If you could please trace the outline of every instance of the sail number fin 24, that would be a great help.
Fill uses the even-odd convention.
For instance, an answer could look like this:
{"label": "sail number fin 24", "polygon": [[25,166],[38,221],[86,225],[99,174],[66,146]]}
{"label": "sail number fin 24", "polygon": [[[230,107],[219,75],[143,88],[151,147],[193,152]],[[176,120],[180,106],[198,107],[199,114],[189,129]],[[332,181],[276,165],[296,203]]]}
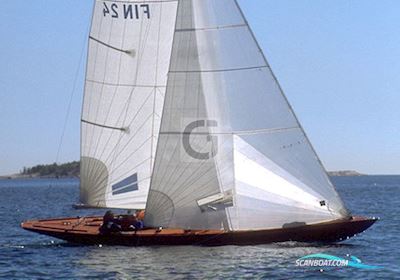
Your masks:
{"label": "sail number fin 24", "polygon": [[139,19],[143,17],[150,19],[150,8],[149,4],[118,4],[116,3],[108,4],[105,2],[103,2],[103,13],[104,17],[110,16],[110,17],[114,18],[135,19]]}

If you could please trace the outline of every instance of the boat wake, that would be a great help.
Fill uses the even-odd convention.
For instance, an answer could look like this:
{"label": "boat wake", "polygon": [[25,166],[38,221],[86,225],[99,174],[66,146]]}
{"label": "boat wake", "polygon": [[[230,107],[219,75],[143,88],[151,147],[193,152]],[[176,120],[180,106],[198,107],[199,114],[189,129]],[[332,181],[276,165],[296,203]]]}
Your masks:
{"label": "boat wake", "polygon": [[0,246],[0,250],[3,249],[36,249],[54,247],[78,247],[82,246],[82,245],[70,243],[62,241],[56,241],[50,240],[52,241],[46,242],[31,243],[23,244],[1,244]]}
{"label": "boat wake", "polygon": [[347,243],[333,243],[311,242],[313,243],[307,242],[288,241],[286,242],[281,242],[270,244],[264,245],[266,246],[276,248],[354,248],[358,246],[358,245]]}

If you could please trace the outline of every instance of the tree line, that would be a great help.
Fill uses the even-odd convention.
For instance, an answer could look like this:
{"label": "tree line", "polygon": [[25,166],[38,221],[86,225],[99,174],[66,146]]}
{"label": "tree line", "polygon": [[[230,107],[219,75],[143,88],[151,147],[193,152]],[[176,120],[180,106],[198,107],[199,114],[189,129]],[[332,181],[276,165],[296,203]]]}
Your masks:
{"label": "tree line", "polygon": [[24,167],[22,171],[21,172],[22,175],[26,175],[46,177],[56,177],[75,176],[79,176],[80,166],[80,162],[78,161],[72,161],[74,162],[70,162],[61,164],[54,163],[52,164],[42,165],[38,165],[31,167]]}

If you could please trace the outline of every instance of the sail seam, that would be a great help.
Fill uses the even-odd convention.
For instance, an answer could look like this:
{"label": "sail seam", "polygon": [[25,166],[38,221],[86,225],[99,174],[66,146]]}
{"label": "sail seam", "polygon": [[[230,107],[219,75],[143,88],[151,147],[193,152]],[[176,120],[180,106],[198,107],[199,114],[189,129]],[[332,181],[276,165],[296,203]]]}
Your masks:
{"label": "sail seam", "polygon": [[235,24],[233,25],[228,25],[212,27],[196,28],[187,28],[177,29],[174,31],[179,32],[190,32],[203,31],[214,30],[218,30],[234,28],[243,27],[247,27],[247,25],[245,24]]}
{"label": "sail seam", "polygon": [[[135,128],[135,133],[130,137],[122,148],[118,151],[116,149],[112,151],[104,162],[107,163],[112,163],[112,159],[111,158],[113,155],[117,158],[120,156],[131,143],[134,138],[138,136],[136,135],[140,135],[139,133],[145,126],[152,116],[152,114],[150,114],[146,119],[142,125],[136,129]],[[122,164],[127,160],[130,158],[128,156],[123,162],[118,165],[118,168]],[[150,140],[150,137],[146,139],[146,142],[149,138]],[[137,150],[133,151],[136,152],[136,151]]]}
{"label": "sail seam", "polygon": [[134,84],[130,84],[116,83],[104,82],[88,79],[85,80],[88,82],[90,82],[98,84],[113,86],[117,86],[132,87],[150,88],[164,88],[167,86],[165,85],[148,85]]}
{"label": "sail seam", "polygon": [[300,129],[300,127],[296,126],[294,127],[274,128],[261,129],[253,130],[244,130],[240,131],[224,132],[192,132],[194,131],[188,132],[168,131],[164,132],[160,132],[160,134],[166,135],[170,134],[171,135],[246,135],[251,134],[266,133],[270,133],[286,131],[298,129]]}
{"label": "sail seam", "polygon": [[168,72],[171,73],[203,73],[224,72],[230,72],[246,70],[258,69],[265,68],[269,68],[269,66],[267,65],[262,65],[260,66],[243,67],[237,68],[218,69],[200,70],[173,70]]}
{"label": "sail seam", "polygon": [[[142,109],[145,105],[151,96],[151,93],[150,93],[144,102],[136,112],[129,124],[125,127],[129,128],[134,122],[138,116]],[[112,156],[112,154],[116,152],[116,146],[114,146],[114,148],[108,154],[104,162],[107,164]],[[110,136],[107,141],[106,145],[105,145],[103,150],[100,156],[100,158],[102,158],[107,149],[105,148],[107,147],[110,140],[111,140],[112,136]],[[123,111],[127,110],[124,107],[120,114],[118,118],[118,122],[120,121],[123,115]],[[133,92],[137,89],[132,89],[131,93],[129,94],[133,94]],[[124,150],[129,143],[128,141],[128,144],[125,145],[122,150]],[[130,140],[131,139],[136,136],[136,132],[135,135],[131,136]],[[127,102],[125,106],[129,106]]]}

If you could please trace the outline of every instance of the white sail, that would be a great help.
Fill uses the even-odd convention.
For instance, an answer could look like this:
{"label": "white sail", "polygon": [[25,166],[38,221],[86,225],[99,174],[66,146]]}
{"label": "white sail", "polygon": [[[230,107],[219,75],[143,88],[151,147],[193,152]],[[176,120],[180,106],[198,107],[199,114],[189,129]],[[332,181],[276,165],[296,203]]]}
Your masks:
{"label": "white sail", "polygon": [[81,127],[81,189],[80,198],[81,202],[91,206],[136,209],[144,209],[148,193],[153,166],[167,79],[177,7],[177,1],[159,0],[142,1],[132,0],[120,1],[96,0],[95,3],[89,41],[88,59]]}
{"label": "white sail", "polygon": [[154,169],[146,210],[145,223],[149,226],[180,227],[202,229],[222,228],[232,230],[281,227],[330,220],[347,216],[347,212],[284,95],[235,0],[181,0],[179,3],[167,87]]}

